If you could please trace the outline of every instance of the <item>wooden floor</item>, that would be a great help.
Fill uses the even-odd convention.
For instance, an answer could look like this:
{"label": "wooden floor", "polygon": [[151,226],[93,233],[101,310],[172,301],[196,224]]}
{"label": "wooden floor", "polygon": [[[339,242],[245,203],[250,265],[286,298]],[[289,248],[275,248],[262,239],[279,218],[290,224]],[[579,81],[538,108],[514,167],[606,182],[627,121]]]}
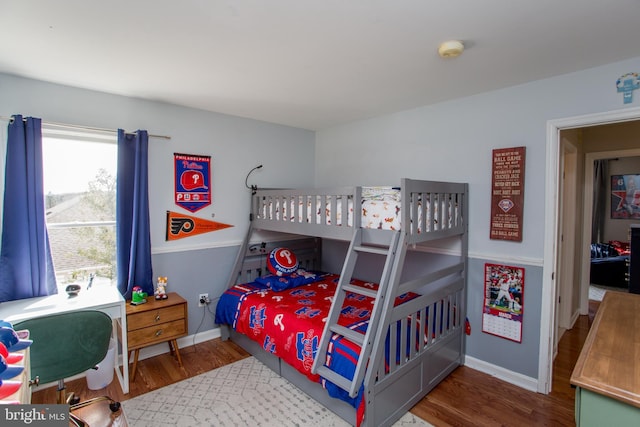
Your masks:
{"label": "wooden floor", "polygon": [[456,370],[416,405],[412,408],[411,412],[438,427],[449,426],[575,426],[574,413],[574,390],[570,384],[570,377],[586,337],[599,303],[590,300],[590,315],[580,316],[572,330],[565,332],[558,346],[558,354],[554,362],[552,392],[548,395],[527,391],[491,376],[463,366]]}
{"label": "wooden floor", "polygon": [[[412,408],[411,412],[438,427],[445,426],[574,426],[574,390],[569,383],[570,376],[596,310],[598,302],[590,302],[590,316],[581,316],[572,330],[566,332],[560,342],[558,353],[554,366],[552,393],[545,395],[524,390],[491,376],[466,367],[460,367]],[[140,361],[135,380],[131,382],[129,395],[123,396],[116,378],[105,390],[88,390],[85,378],[66,382],[67,389],[78,393],[85,399],[107,394],[117,400],[125,400],[244,358],[250,355],[232,342],[217,339],[184,348],[180,351],[185,368],[178,368],[176,360],[168,353]],[[32,403],[56,402],[55,387],[33,392]]]}

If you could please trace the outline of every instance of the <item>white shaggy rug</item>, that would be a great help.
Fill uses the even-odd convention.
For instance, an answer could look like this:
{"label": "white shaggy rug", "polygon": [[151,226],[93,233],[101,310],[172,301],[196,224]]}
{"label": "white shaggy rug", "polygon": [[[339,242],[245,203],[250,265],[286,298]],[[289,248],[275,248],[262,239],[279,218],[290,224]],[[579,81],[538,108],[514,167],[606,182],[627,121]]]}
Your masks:
{"label": "white shaggy rug", "polygon": [[[243,426],[272,426],[276,427],[295,426],[328,426],[343,427],[349,424],[315,401],[253,357],[245,359],[122,402],[126,417],[130,427],[189,426]],[[431,426],[426,422],[408,412],[393,426],[398,427]]]}

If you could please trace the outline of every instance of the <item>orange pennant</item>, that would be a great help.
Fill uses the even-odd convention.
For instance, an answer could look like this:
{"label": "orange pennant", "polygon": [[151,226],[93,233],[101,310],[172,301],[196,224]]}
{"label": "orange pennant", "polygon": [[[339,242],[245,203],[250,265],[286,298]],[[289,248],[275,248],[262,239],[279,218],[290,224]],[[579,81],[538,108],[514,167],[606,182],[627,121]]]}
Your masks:
{"label": "orange pennant", "polygon": [[166,240],[170,241],[205,233],[219,230],[234,226],[232,225],[207,220],[184,214],[180,214],[175,212],[167,211]]}

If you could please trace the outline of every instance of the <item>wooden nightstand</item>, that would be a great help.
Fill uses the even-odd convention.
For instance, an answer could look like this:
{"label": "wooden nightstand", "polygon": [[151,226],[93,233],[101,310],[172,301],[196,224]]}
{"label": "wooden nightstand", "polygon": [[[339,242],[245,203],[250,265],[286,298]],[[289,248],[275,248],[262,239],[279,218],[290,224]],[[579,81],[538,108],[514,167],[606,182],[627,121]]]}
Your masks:
{"label": "wooden nightstand", "polygon": [[155,300],[152,295],[147,299],[148,303],[133,305],[128,301],[126,307],[128,337],[127,335],[128,350],[134,352],[133,366],[130,376],[132,381],[135,377],[140,348],[168,341],[171,351],[176,357],[181,368],[183,366],[176,339],[187,335],[188,329],[187,301],[175,292],[169,292],[166,300]]}

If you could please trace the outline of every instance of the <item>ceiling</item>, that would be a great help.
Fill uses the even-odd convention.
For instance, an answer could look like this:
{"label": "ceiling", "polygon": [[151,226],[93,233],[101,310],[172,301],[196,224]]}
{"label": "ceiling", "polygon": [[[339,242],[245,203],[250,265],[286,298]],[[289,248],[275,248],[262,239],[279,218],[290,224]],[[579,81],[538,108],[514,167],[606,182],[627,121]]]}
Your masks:
{"label": "ceiling", "polygon": [[[537,0],[533,1],[485,0],[113,0],[0,0],[0,72],[117,94],[154,100],[313,130],[319,130],[350,122],[480,93],[640,56],[640,0]],[[466,50],[459,58],[441,59],[437,53],[438,44],[449,39],[463,40]]]}

